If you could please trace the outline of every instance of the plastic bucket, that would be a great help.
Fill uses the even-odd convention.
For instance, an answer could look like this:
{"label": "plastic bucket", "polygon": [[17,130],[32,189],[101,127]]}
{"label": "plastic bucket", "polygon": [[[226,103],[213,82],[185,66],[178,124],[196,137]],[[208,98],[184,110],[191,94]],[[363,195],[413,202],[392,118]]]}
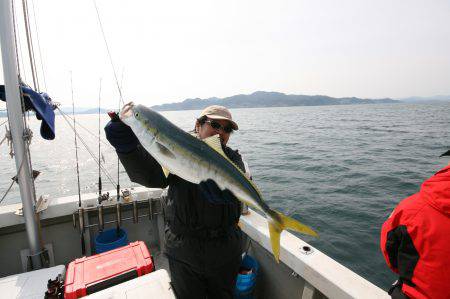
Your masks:
{"label": "plastic bucket", "polygon": [[129,244],[127,233],[125,230],[121,229],[118,230],[115,228],[109,229],[102,232],[95,238],[95,251],[97,254],[101,253],[124,246]]}
{"label": "plastic bucket", "polygon": [[[235,298],[242,299],[253,299],[253,293],[259,268],[259,264],[255,259],[248,255],[245,255],[241,263],[241,266],[237,278],[235,292]],[[243,274],[248,271],[250,273]]]}

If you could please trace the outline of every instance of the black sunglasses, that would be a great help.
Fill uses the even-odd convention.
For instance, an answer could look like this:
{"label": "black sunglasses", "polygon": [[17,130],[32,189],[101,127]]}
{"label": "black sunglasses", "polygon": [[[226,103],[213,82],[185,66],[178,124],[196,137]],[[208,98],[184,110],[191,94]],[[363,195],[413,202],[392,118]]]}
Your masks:
{"label": "black sunglasses", "polygon": [[213,129],[218,130],[222,129],[225,133],[231,133],[233,130],[232,126],[228,125],[229,126],[223,126],[218,122],[214,120],[206,120],[205,122],[210,124],[210,125]]}

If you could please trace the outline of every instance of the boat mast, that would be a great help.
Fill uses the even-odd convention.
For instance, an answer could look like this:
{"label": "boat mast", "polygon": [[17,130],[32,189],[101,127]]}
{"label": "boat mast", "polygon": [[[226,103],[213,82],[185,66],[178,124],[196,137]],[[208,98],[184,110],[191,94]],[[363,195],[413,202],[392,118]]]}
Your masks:
{"label": "boat mast", "polygon": [[7,111],[14,150],[18,181],[23,208],[23,212],[30,250],[31,266],[32,269],[38,269],[44,267],[44,262],[41,258],[43,253],[42,243],[40,239],[39,229],[35,209],[35,201],[33,189],[33,184],[30,166],[30,158],[28,154],[28,144],[25,138],[26,134],[23,116],[22,107],[17,70],[17,62],[15,54],[15,50],[16,46],[13,34],[12,12],[11,1],[0,1],[0,37],[4,76]]}

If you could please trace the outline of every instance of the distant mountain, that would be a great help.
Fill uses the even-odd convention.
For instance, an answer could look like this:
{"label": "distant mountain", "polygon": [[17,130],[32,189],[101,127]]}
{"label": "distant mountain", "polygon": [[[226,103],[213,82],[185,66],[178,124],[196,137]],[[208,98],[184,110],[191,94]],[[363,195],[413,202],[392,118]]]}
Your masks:
{"label": "distant mountain", "polygon": [[187,99],[182,102],[158,105],[152,107],[153,109],[161,111],[186,110],[199,110],[211,105],[223,105],[229,108],[247,108],[270,107],[308,106],[331,105],[371,104],[388,103],[398,103],[400,102],[388,98],[380,99],[363,99],[354,97],[336,98],[320,95],[308,96],[310,95],[287,95],[283,93],[273,92],[258,91],[248,95],[242,94],[224,98],[220,98],[214,97],[206,99],[194,98],[196,99]]}
{"label": "distant mountain", "polygon": [[397,99],[403,102],[410,103],[435,103],[450,102],[450,95],[436,95],[438,96],[424,97],[416,97],[418,96],[412,97],[403,98]]}
{"label": "distant mountain", "polygon": [[[91,108],[75,107],[75,114],[98,114],[98,108]],[[72,107],[61,107],[60,109],[65,113],[71,115],[72,115]],[[5,111],[0,111],[0,117],[5,117],[7,116],[7,112]],[[111,110],[109,109],[102,109],[100,110],[101,114],[104,114]],[[55,114],[57,115],[59,114],[58,110],[55,110]],[[30,113],[34,113],[33,111]]]}
{"label": "distant mountain", "polygon": [[[76,107],[75,107],[75,114],[98,114],[98,107],[96,108]],[[60,107],[60,108],[64,113],[68,114],[72,114],[72,107]],[[102,114],[106,113],[111,110],[108,109],[105,109],[101,108],[100,111],[101,115]],[[58,113],[57,111],[54,112]]]}

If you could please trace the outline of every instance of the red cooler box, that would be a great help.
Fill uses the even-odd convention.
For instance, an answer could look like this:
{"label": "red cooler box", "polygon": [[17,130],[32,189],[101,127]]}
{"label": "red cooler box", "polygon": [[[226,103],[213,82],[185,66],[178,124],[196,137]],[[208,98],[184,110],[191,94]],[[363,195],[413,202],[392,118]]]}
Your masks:
{"label": "red cooler box", "polygon": [[152,272],[154,269],[151,256],[144,242],[138,241],[122,247],[93,256],[77,259],[69,264],[67,268],[65,282],[65,299],[76,299],[96,292],[137,277]]}

